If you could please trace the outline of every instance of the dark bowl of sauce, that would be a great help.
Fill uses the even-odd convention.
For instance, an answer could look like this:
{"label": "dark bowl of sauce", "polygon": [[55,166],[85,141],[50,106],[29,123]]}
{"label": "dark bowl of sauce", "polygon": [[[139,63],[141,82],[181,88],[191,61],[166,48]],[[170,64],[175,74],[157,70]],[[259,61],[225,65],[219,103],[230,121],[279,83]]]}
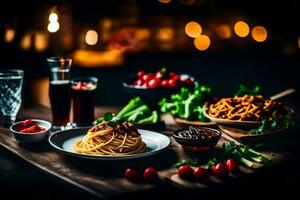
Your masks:
{"label": "dark bowl of sauce", "polygon": [[221,137],[221,133],[219,130],[211,128],[190,126],[185,128],[177,130],[173,133],[173,136],[177,143],[178,142],[185,150],[196,151],[201,151],[208,150],[213,147],[217,144]]}

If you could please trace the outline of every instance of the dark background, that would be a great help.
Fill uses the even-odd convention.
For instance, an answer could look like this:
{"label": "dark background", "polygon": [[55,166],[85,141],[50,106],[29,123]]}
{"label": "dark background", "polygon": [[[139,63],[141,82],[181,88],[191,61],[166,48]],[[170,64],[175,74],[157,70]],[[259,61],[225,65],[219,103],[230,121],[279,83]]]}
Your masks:
{"label": "dark background", "polygon": [[[269,96],[288,88],[295,88],[299,91],[299,77],[298,69],[300,65],[299,52],[297,40],[300,35],[300,23],[299,0],[274,1],[247,0],[243,1],[227,1],[207,0],[191,6],[182,5],[179,0],[174,0],[167,5],[161,4],[156,0],[134,1],[119,1],[115,0],[99,1],[86,0],[50,1],[20,1],[10,0],[1,5],[0,10],[1,14],[0,23],[0,38],[3,38],[3,31],[7,23],[17,24],[19,32],[17,32],[16,39],[20,38],[23,33],[32,28],[42,29],[40,16],[51,6],[59,4],[65,4],[71,7],[73,20],[78,24],[96,23],[98,19],[108,16],[113,17],[120,17],[128,15],[123,8],[132,5],[139,5],[138,15],[141,22],[152,16],[171,17],[175,19],[187,19],[187,21],[195,19],[210,21],[211,20],[225,21],[236,16],[249,19],[254,23],[264,24],[268,31],[268,39],[265,43],[245,42],[241,38],[237,38],[233,41],[226,41],[221,45],[213,46],[205,52],[200,52],[193,48],[189,48],[178,51],[161,52],[149,51],[126,54],[124,65],[113,68],[86,69],[76,65],[72,69],[72,76],[91,75],[99,78],[99,87],[97,95],[97,105],[113,105],[120,106],[127,102],[130,97],[124,92],[121,83],[128,75],[133,74],[139,69],[150,71],[166,66],[173,71],[192,74],[202,84],[211,85],[215,96],[223,96],[232,95],[237,89],[239,84],[243,83],[249,86],[261,85],[265,95]],[[12,191],[13,197],[20,198],[32,197],[39,198],[31,192],[37,191],[50,193],[46,198],[57,198],[62,194],[77,194],[72,188],[32,169],[24,167],[24,163],[15,160],[1,151],[0,160],[0,191]],[[13,68],[21,68],[25,70],[25,79],[23,91],[24,107],[32,106],[32,92],[29,87],[32,81],[40,77],[48,77],[48,70],[46,58],[53,55],[53,49],[43,53],[19,50],[17,41],[9,46],[0,39],[0,69]],[[299,181],[299,162],[295,162],[292,167],[286,166],[281,169],[273,169],[274,176],[268,176],[267,172],[260,182],[250,181],[248,186],[243,185],[229,190],[218,190],[220,196],[239,190],[242,196],[244,191],[250,198],[256,198],[256,193],[263,192],[262,197],[268,198],[270,193],[277,195],[285,194],[287,199],[291,198],[297,191],[297,181]],[[299,111],[299,92],[298,92],[284,100],[297,111]],[[70,52],[63,52],[67,56]],[[249,185],[255,189],[248,189]],[[232,198],[229,194],[228,198]]]}

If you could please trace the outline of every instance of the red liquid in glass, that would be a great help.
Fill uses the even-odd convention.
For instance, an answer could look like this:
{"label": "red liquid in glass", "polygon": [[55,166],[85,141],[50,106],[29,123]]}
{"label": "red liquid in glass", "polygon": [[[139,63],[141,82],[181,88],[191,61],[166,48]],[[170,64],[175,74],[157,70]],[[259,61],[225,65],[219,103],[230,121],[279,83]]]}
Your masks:
{"label": "red liquid in glass", "polygon": [[95,106],[95,98],[94,100],[95,95],[96,87],[97,86],[92,83],[80,82],[76,82],[72,85],[72,89],[73,109],[74,114],[73,118],[73,122],[78,126],[84,126],[91,125],[93,122],[95,118],[95,114],[94,110]]}
{"label": "red liquid in glass", "polygon": [[50,82],[49,93],[50,100],[52,113],[52,121],[54,126],[63,126],[67,125],[68,122],[70,122],[70,118],[71,98],[71,91],[70,82],[67,80],[55,80],[57,81],[52,81]]}

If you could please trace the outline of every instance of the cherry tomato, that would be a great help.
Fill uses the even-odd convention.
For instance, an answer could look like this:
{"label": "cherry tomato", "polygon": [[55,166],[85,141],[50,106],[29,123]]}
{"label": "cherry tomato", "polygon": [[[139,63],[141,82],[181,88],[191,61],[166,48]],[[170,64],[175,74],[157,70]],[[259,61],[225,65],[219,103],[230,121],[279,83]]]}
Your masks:
{"label": "cherry tomato", "polygon": [[151,80],[153,76],[153,74],[151,73],[147,74],[144,74],[142,79],[143,79],[144,82],[147,82]]}
{"label": "cherry tomato", "polygon": [[175,87],[177,84],[175,80],[171,79],[169,79],[168,82],[168,86],[171,87]]}
{"label": "cherry tomato", "polygon": [[193,177],[193,169],[188,165],[182,165],[184,166],[180,166],[177,171],[178,174],[181,178],[190,179]]}
{"label": "cherry tomato", "polygon": [[180,76],[179,75],[175,75],[171,78],[176,81],[176,82],[180,80]]}
{"label": "cherry tomato", "polygon": [[24,128],[31,126],[33,123],[31,119],[27,119],[25,120],[24,120],[22,124],[23,125],[23,129]]}
{"label": "cherry tomato", "polygon": [[142,70],[141,70],[137,72],[137,75],[138,79],[142,79],[145,74],[146,73]]}
{"label": "cherry tomato", "polygon": [[140,86],[144,85],[143,84],[143,80],[141,79],[139,79],[137,80],[135,85]]}
{"label": "cherry tomato", "polygon": [[195,180],[199,181],[204,180],[208,178],[208,171],[205,169],[201,167],[196,167],[193,171],[193,176],[195,179]]}
{"label": "cherry tomato", "polygon": [[127,168],[125,171],[125,176],[127,180],[132,181],[132,182],[137,181],[141,179],[141,173],[137,170],[133,168]]}
{"label": "cherry tomato", "polygon": [[147,82],[147,87],[152,88],[156,88],[159,84],[159,79],[155,79],[157,78],[149,80],[148,84]]}
{"label": "cherry tomato", "polygon": [[146,168],[143,174],[143,179],[148,182],[152,182],[158,179],[158,174],[156,170],[152,167],[147,167],[149,168]]}
{"label": "cherry tomato", "polygon": [[163,77],[164,73],[160,70],[156,72],[155,77],[156,78],[161,79]]}
{"label": "cherry tomato", "polygon": [[225,163],[227,167],[230,172],[238,172],[239,170],[239,168],[237,162],[233,159],[227,159],[225,162]]}
{"label": "cherry tomato", "polygon": [[229,172],[227,167],[226,164],[225,164],[221,162],[219,163],[218,163],[212,166],[211,169],[212,173],[213,173],[218,176],[222,177],[227,176]]}
{"label": "cherry tomato", "polygon": [[169,86],[168,81],[167,79],[163,79],[162,81],[161,79],[160,86],[163,87],[168,87]]}

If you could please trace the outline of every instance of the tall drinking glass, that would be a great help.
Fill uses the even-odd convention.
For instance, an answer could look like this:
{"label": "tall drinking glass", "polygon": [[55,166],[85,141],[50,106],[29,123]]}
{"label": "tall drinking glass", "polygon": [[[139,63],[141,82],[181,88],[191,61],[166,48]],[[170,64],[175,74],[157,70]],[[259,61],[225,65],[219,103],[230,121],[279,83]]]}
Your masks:
{"label": "tall drinking glass", "polygon": [[68,58],[54,57],[46,58],[50,69],[49,92],[50,103],[51,105],[52,117],[53,129],[65,129],[70,121],[71,96],[70,73],[70,68],[72,63],[72,59]]}
{"label": "tall drinking glass", "polygon": [[73,107],[73,125],[76,126],[87,126],[92,125],[93,122],[95,118],[95,97],[98,79],[95,77],[83,77],[79,78],[76,78],[71,81],[72,86],[71,95],[72,93]]}
{"label": "tall drinking glass", "polygon": [[14,123],[16,119],[16,116],[20,108],[22,100],[21,98],[23,79],[24,71],[22,70],[1,70],[0,73],[0,107],[2,115],[4,119],[4,127],[8,127]]}

